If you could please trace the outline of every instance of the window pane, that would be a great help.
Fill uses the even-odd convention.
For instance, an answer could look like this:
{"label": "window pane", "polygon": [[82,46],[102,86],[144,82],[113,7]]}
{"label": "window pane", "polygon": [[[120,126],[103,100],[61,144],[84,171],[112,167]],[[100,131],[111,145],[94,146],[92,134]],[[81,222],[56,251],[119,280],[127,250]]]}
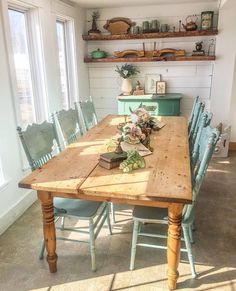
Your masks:
{"label": "window pane", "polygon": [[57,21],[56,25],[57,31],[57,38],[59,53],[60,76],[61,87],[61,91],[62,105],[64,109],[68,109],[69,107],[69,103],[68,84],[67,65],[66,56],[66,48],[65,29],[65,23],[61,21]]}
{"label": "window pane", "polygon": [[9,9],[9,16],[11,36],[12,45],[14,58],[14,62],[16,74],[17,87],[20,107],[20,110],[23,126],[36,121],[34,103],[34,99],[32,87],[32,82],[30,66],[28,45],[27,40],[27,35],[25,13],[23,12]]}

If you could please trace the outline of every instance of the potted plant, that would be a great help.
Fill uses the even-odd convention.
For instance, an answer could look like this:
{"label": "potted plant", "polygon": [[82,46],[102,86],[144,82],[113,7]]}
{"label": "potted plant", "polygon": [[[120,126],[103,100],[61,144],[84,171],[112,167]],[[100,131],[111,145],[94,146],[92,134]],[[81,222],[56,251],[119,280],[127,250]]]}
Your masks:
{"label": "potted plant", "polygon": [[101,34],[101,32],[97,27],[96,21],[99,19],[100,15],[99,11],[94,11],[92,15],[92,27],[88,32],[89,35],[96,35]]}
{"label": "potted plant", "polygon": [[118,72],[118,73],[122,79],[121,92],[122,90],[123,95],[130,95],[132,90],[132,86],[130,77],[131,77],[139,73],[138,69],[133,65],[131,64],[125,64],[120,67],[116,66],[117,69],[114,71]]}

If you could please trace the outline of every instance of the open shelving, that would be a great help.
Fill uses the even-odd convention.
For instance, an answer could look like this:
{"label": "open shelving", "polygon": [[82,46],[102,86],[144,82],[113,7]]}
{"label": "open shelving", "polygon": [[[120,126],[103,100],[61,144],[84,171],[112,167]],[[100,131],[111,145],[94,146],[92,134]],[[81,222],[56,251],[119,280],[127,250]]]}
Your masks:
{"label": "open shelving", "polygon": [[215,56],[184,56],[182,57],[170,57],[166,58],[160,57],[132,57],[118,58],[112,57],[96,59],[86,57],[84,60],[85,63],[105,63],[124,62],[129,62],[127,63],[134,62],[157,62],[164,61],[162,62],[169,61],[213,61],[215,60]]}
{"label": "open shelving", "polygon": [[207,30],[187,31],[166,32],[142,33],[140,34],[131,34],[111,35],[107,34],[89,35],[83,35],[83,40],[88,41],[100,41],[117,40],[121,40],[142,39],[163,38],[188,37],[205,36],[214,36],[218,34],[218,30],[216,29],[214,30]]}

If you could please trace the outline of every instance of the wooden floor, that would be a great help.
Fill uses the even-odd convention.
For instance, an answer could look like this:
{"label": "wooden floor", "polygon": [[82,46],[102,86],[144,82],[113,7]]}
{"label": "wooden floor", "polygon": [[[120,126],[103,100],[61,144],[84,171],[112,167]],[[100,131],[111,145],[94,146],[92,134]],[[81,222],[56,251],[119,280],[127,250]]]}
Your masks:
{"label": "wooden floor", "polygon": [[[48,266],[45,260],[39,261],[37,257],[39,249],[42,229],[41,224],[41,210],[37,201],[29,210],[0,237],[0,291],[30,290],[51,291],[58,290],[69,291],[109,291],[133,290],[152,291],[167,290],[166,273],[166,251],[143,248],[137,249],[136,262],[136,267],[135,271],[129,271],[129,265],[132,227],[131,208],[126,208],[121,211],[122,206],[117,206],[117,223],[113,227],[114,235],[109,236],[107,227],[103,229],[96,242],[98,270],[94,273],[90,271],[90,263],[89,250],[87,245],[59,241],[57,249],[58,257],[58,271],[55,275],[48,272]],[[236,199],[236,153],[232,154],[229,159],[215,159],[210,166],[200,194],[196,217],[197,231],[193,234],[196,242],[193,248],[197,271],[200,276],[196,279],[191,279],[190,270],[186,255],[182,255],[179,269],[180,275],[178,282],[178,290],[208,290],[231,291],[236,290]],[[155,225],[146,225],[145,227],[156,229]],[[76,221],[70,220],[69,224],[75,225]]]}

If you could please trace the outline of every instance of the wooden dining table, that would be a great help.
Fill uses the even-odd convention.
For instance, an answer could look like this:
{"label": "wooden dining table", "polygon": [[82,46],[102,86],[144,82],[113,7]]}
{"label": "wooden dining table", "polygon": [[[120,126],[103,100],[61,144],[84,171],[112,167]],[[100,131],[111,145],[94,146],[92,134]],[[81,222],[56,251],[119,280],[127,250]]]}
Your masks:
{"label": "wooden dining table", "polygon": [[139,205],[163,208],[168,208],[168,237],[167,241],[168,285],[171,290],[176,289],[178,274],[178,267],[180,256],[180,246],[182,211],[185,204],[192,204],[192,192],[187,124],[186,117],[158,117],[160,121],[166,124],[161,130],[152,132],[150,143],[154,150],[152,154],[145,157],[146,167],[129,173],[123,173],[118,167],[108,170],[98,165],[99,155],[105,151],[105,145],[117,132],[117,124],[124,122],[125,116],[108,115],[84,135],[40,168],[34,171],[19,183],[19,187],[35,189],[42,206],[44,239],[46,246],[48,263],[50,272],[55,273],[57,269],[56,239],[54,218],[53,197],[78,198],[87,200],[102,201],[134,205]]}

